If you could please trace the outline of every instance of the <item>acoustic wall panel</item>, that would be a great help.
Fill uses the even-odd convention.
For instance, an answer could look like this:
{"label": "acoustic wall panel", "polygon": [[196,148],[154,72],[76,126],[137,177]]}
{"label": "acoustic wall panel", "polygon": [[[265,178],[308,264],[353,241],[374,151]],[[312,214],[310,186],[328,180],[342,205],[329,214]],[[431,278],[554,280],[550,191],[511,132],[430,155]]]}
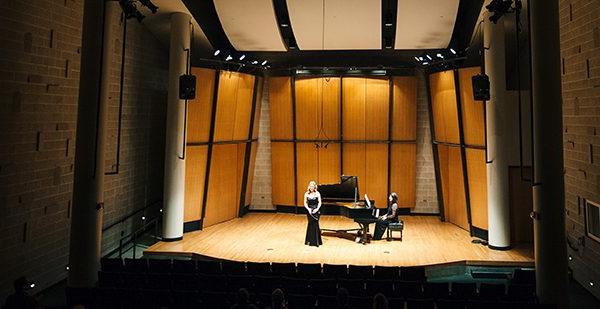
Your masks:
{"label": "acoustic wall panel", "polygon": [[486,230],[488,229],[487,187],[487,176],[485,158],[485,150],[475,149],[466,149],[466,157],[468,178],[469,196],[472,221],[472,225],[478,228]]}
{"label": "acoustic wall panel", "polygon": [[187,146],[186,153],[185,195],[184,198],[184,222],[189,222],[196,221],[201,219],[202,207],[204,192],[208,148],[207,144],[202,146]]}
{"label": "acoustic wall panel", "polygon": [[343,100],[342,105],[343,140],[366,140],[366,131],[364,126],[366,93],[366,87],[365,78],[357,77],[344,77],[342,83]]}
{"label": "acoustic wall panel", "polygon": [[252,198],[253,178],[256,164],[255,159],[256,161],[256,157],[258,142],[257,141],[253,142],[252,141],[250,158],[247,179],[247,184],[245,196],[245,201],[244,205],[249,206],[251,202]]}
{"label": "acoustic wall panel", "polygon": [[390,191],[397,193],[399,198],[398,202],[398,206],[404,208],[410,208],[415,207],[416,199],[416,144],[391,144]]}
{"label": "acoustic wall panel", "polygon": [[340,96],[339,86],[340,78],[296,78],[295,83],[296,115],[296,130],[298,139],[337,140],[339,135],[339,118]]}
{"label": "acoustic wall panel", "polygon": [[252,102],[254,83],[254,76],[241,73],[221,71],[219,82],[219,89],[218,91],[214,141],[220,141],[247,140],[248,134],[250,117],[252,109]]}
{"label": "acoustic wall panel", "polygon": [[295,192],[294,169],[294,148],[292,142],[279,142],[271,144],[272,183],[272,199],[273,205],[285,205],[290,206],[295,204],[294,199]]}
{"label": "acoustic wall panel", "polygon": [[462,165],[460,148],[442,145],[438,145],[438,150],[443,197],[445,217],[447,221],[456,225],[466,230],[469,230],[469,224],[467,218],[467,214]]}
{"label": "acoustic wall panel", "polygon": [[394,77],[393,82],[392,133],[391,140],[416,140],[416,132],[417,106],[416,102],[417,92],[417,82],[416,77],[412,76],[406,77]]}
{"label": "acoustic wall panel", "polygon": [[293,113],[290,77],[269,77],[269,98],[271,122],[271,139],[293,139]]}
{"label": "acoustic wall panel", "polygon": [[460,91],[462,115],[462,119],[464,134],[464,139],[466,145],[485,146],[484,127],[484,102],[474,100],[471,77],[480,73],[480,67],[473,67],[471,68],[464,68],[458,70],[459,75]]}
{"label": "acoustic wall panel", "polygon": [[435,140],[439,142],[456,143],[460,143],[459,136],[458,117],[456,96],[454,78],[454,72],[452,70],[431,74],[430,77],[430,86],[431,102],[433,110],[433,116],[435,127]]}
{"label": "acoustic wall panel", "polygon": [[366,155],[365,173],[366,177],[363,181],[362,191],[363,197],[366,192],[370,199],[374,199],[376,204],[379,207],[384,207],[387,205],[388,185],[388,145],[384,144],[366,144],[365,147]]}
{"label": "acoustic wall panel", "polygon": [[[389,109],[390,105],[389,84],[389,79],[385,78],[373,78],[364,78],[366,87],[365,108],[365,113],[363,117],[363,125],[365,129],[365,135],[367,140],[384,140],[388,139],[389,131]],[[360,123],[355,124],[360,126]]]}
{"label": "acoustic wall panel", "polygon": [[199,68],[192,67],[191,71],[196,77],[197,89],[195,99],[188,101],[188,111],[187,134],[186,138],[188,143],[199,142],[208,142],[209,138],[211,116],[213,101],[215,76],[215,70],[211,69]]}

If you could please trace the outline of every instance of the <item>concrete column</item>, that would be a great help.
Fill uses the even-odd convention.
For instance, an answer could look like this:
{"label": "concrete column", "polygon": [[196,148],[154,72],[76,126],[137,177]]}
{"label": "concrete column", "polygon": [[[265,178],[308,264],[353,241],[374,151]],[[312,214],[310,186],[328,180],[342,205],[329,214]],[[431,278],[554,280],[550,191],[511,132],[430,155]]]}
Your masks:
{"label": "concrete column", "polygon": [[530,0],[532,71],[532,85],[534,109],[534,144],[535,182],[533,190],[533,197],[535,217],[534,226],[535,259],[538,299],[543,303],[557,303],[560,308],[567,308],[568,302],[567,275],[567,259],[565,233],[565,220],[564,216],[565,206],[563,168],[563,155],[560,56],[558,0]]}
{"label": "concrete column", "polygon": [[163,222],[163,240],[168,241],[180,240],[183,236],[185,169],[185,160],[180,159],[183,151],[182,147],[184,139],[184,100],[179,100],[179,76],[186,73],[187,54],[185,50],[190,48],[190,16],[184,13],[174,13],[170,16],[171,22],[169,61],[169,75],[165,153],[164,191]]}
{"label": "concrete column", "polygon": [[106,114],[109,98],[109,79],[114,56],[115,34],[110,30],[114,23],[118,21],[121,10],[117,1],[85,1],[84,8],[80,85],[78,105],[72,215],[71,221],[68,286],[73,289],[90,288],[96,284],[101,252],[101,246],[104,192],[105,150]]}
{"label": "concrete column", "polygon": [[510,247],[510,220],[508,167],[510,158],[510,151],[513,147],[512,142],[513,138],[506,126],[512,119],[512,112],[508,101],[506,87],[505,56],[505,35],[504,24],[500,21],[497,25],[491,22],[486,18],[484,25],[485,71],[490,80],[490,101],[486,102],[487,106],[487,136],[488,158],[491,162],[487,164],[488,223],[488,241],[490,248],[502,250]]}

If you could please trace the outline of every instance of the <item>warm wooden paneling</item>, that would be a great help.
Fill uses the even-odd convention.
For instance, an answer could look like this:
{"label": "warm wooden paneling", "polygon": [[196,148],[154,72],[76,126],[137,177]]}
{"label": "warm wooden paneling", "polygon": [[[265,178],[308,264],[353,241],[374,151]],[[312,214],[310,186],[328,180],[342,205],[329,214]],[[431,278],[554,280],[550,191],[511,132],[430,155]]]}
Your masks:
{"label": "warm wooden paneling", "polygon": [[214,145],[212,151],[207,201],[203,227],[207,227],[215,224],[235,218],[238,214],[240,193],[241,181],[243,170],[245,144],[228,144]]}
{"label": "warm wooden paneling", "polygon": [[220,75],[217,102],[217,112],[216,110],[214,141],[244,140],[248,138],[248,134],[254,84],[254,76],[246,74],[228,71],[221,71]]}
{"label": "warm wooden paneling", "polygon": [[236,188],[236,195],[237,197],[236,204],[229,208],[228,207],[229,213],[229,217],[232,218],[238,217],[239,213],[241,198],[245,201],[245,197],[242,197],[241,191],[242,187],[243,179],[244,174],[243,174],[245,163],[246,143],[237,143],[237,161],[236,177],[237,181]]}
{"label": "warm wooden paneling", "polygon": [[480,67],[473,67],[471,68],[467,68],[459,69],[459,78],[461,102],[463,128],[464,132],[464,142],[468,145],[476,145],[483,146],[485,145],[484,132],[484,119],[483,106],[484,102],[473,100],[472,77],[480,73]]}
{"label": "warm wooden paneling", "polygon": [[258,137],[259,128],[260,126],[260,119],[262,103],[263,88],[264,84],[264,79],[260,77],[259,78],[259,79],[256,98],[255,111],[255,115],[254,119],[253,130],[252,139],[254,139]]}
{"label": "warm wooden paneling", "polygon": [[309,181],[313,180],[318,182],[318,152],[313,143],[298,143],[296,147],[297,151],[297,187],[296,191],[297,197],[297,202],[299,206],[303,205],[303,197],[309,182]]}
{"label": "warm wooden paneling", "polygon": [[359,188],[361,195],[365,191],[367,182],[366,175],[366,144],[359,144],[350,143],[342,145],[343,149],[342,148],[344,158],[343,163],[343,175],[350,175],[358,177]]}
{"label": "warm wooden paneling", "polygon": [[388,185],[388,145],[384,144],[366,144],[366,170],[366,178],[359,187],[363,198],[365,193],[368,194],[369,198],[375,200],[376,205],[383,207],[387,205]]}
{"label": "warm wooden paneling", "polygon": [[271,122],[271,139],[293,139],[293,110],[292,106],[290,77],[270,77],[268,85]]}
{"label": "warm wooden paneling", "polygon": [[393,104],[392,127],[392,140],[416,140],[416,130],[417,104],[416,100],[417,94],[417,83],[415,77],[410,76],[408,77],[393,77]]}
{"label": "warm wooden paneling", "polygon": [[415,207],[416,197],[416,144],[391,144],[391,165],[390,186],[391,192],[396,192],[398,195],[398,207],[411,208]]}
{"label": "warm wooden paneling", "polygon": [[271,144],[272,184],[272,199],[273,205],[294,205],[294,196],[295,192],[294,183],[294,178],[293,143],[283,142],[275,142]]}
{"label": "warm wooden paneling", "polygon": [[[341,78],[329,77],[327,78],[321,78],[322,90],[322,113],[319,113],[319,121],[323,121],[323,129],[327,139],[333,139],[337,140],[339,137],[340,106],[341,102],[340,93],[340,86]],[[322,139],[323,136],[319,137]]]}
{"label": "warm wooden paneling", "polygon": [[472,223],[473,226],[486,230],[488,229],[487,189],[486,167],[485,158],[485,150],[475,149],[466,149],[466,155],[470,204]]}
{"label": "warm wooden paneling", "polygon": [[233,140],[245,140],[249,137],[250,121],[252,110],[252,104],[255,79],[254,75],[244,74],[239,74],[236,101],[235,120],[233,126]]}
{"label": "warm wooden paneling", "polygon": [[460,149],[459,147],[452,147],[439,145],[438,148],[443,194],[444,209],[446,220],[468,231],[469,227],[467,217],[466,201],[464,187],[464,182]]}
{"label": "warm wooden paneling", "polygon": [[366,78],[366,90],[365,113],[362,123],[357,123],[357,125],[363,124],[366,131],[365,136],[367,140],[384,140],[388,139],[389,133],[389,107],[390,103],[389,80],[385,78]]}
{"label": "warm wooden paneling", "polygon": [[188,146],[186,150],[186,164],[185,185],[184,208],[184,222],[196,221],[201,219],[202,206],[204,190],[206,167],[207,154],[208,146],[196,146],[192,147]]}
{"label": "warm wooden paneling", "polygon": [[430,75],[430,90],[435,128],[435,137],[436,141],[454,143],[459,143],[458,117],[454,78],[454,71],[447,71],[436,73]]}
{"label": "warm wooden paneling", "polygon": [[247,206],[250,205],[252,197],[253,179],[255,167],[256,161],[255,163],[258,143],[256,142],[252,142],[251,148],[251,152],[248,171],[248,177],[245,196],[245,204],[243,205]]}
{"label": "warm wooden paneling", "polygon": [[362,140],[366,139],[365,120],[366,82],[365,78],[357,77],[344,77],[342,82],[343,102],[342,110],[343,126],[343,140]]}
{"label": "warm wooden paneling", "polygon": [[339,183],[341,174],[340,157],[340,144],[335,143],[331,143],[327,145],[327,149],[322,147],[318,149],[318,164],[319,168],[318,173],[318,180],[319,184]]}
{"label": "warm wooden paneling", "polygon": [[196,77],[196,96],[194,100],[188,101],[187,142],[206,142],[209,140],[210,124],[213,98],[215,74],[215,70],[202,68],[194,68],[190,69]]}
{"label": "warm wooden paneling", "polygon": [[296,118],[296,137],[299,139],[316,139],[319,129],[320,123],[319,119],[321,107],[321,78],[296,78],[295,82]]}

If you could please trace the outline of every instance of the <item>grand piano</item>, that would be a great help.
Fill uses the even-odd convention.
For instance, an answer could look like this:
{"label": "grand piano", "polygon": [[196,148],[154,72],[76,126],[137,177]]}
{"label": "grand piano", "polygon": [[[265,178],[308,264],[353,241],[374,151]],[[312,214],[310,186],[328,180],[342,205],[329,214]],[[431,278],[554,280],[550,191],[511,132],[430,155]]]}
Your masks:
{"label": "grand piano", "polygon": [[341,176],[340,183],[336,184],[324,184],[318,186],[318,190],[321,195],[322,203],[322,214],[341,215],[354,220],[358,224],[359,228],[342,230],[321,229],[323,235],[331,235],[350,239],[354,240],[358,238],[363,245],[370,241],[369,228],[369,224],[377,222],[376,213],[377,209],[374,205],[374,201],[370,200],[368,201],[360,199],[357,176]]}

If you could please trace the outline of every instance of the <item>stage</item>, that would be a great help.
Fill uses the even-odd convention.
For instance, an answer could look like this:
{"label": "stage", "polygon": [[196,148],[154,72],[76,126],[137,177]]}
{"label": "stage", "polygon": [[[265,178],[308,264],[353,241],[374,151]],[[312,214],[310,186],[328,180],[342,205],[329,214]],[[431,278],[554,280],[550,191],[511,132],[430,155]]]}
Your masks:
{"label": "stage", "polygon": [[[186,233],[182,241],[172,242],[160,242],[144,250],[144,255],[152,257],[161,256],[200,258],[210,258],[239,261],[266,262],[324,263],[333,264],[395,266],[410,266],[433,265],[461,262],[469,265],[496,266],[517,266],[532,267],[534,262],[533,245],[520,245],[508,251],[496,251],[482,245],[472,243],[468,232],[450,223],[441,222],[437,216],[402,216],[405,226],[402,242],[399,238],[400,234],[395,232],[393,241],[380,240],[364,245],[347,239],[323,235],[323,245],[319,247],[304,246],[304,241],[307,222],[306,215],[271,213],[250,213],[241,218],[238,218],[209,227],[203,230]],[[350,219],[340,216],[322,216],[320,220],[320,229],[345,229],[356,228],[357,224]],[[370,225],[371,234],[375,225]]]}

